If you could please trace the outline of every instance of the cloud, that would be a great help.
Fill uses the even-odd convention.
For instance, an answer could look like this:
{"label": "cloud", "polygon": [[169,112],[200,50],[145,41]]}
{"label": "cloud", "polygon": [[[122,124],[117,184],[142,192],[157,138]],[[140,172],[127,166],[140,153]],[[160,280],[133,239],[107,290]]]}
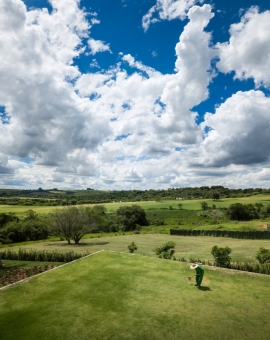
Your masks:
{"label": "cloud", "polygon": [[270,11],[267,11],[260,13],[257,7],[252,7],[244,15],[239,23],[230,25],[230,38],[229,42],[219,43],[217,45],[220,60],[217,64],[218,69],[222,72],[227,73],[234,71],[235,73],[235,77],[241,80],[251,78],[253,78],[257,87],[261,85],[268,87],[270,86]]}
{"label": "cloud", "polygon": [[[7,155],[22,157],[30,156],[36,159],[36,164],[52,166],[59,166],[67,160],[67,153],[71,150],[82,147],[93,148],[107,135],[106,123],[101,120],[97,121],[92,117],[90,102],[80,98],[74,91],[70,83],[79,77],[80,73],[77,67],[72,65],[73,59],[83,52],[82,39],[89,37],[89,25],[85,18],[85,13],[78,8],[78,0],[69,0],[64,4],[59,0],[52,1],[53,10],[50,15],[46,9],[27,11],[21,0],[11,0],[7,6],[5,1],[0,1],[1,25],[0,41],[2,52],[0,58],[0,75],[2,80],[0,84],[0,105],[5,107],[5,112],[10,118],[9,124],[0,124],[1,137],[0,148]],[[102,123],[104,133],[96,133]]]}
{"label": "cloud", "polygon": [[88,40],[88,45],[91,51],[90,54],[94,55],[99,52],[104,52],[106,51],[111,52],[109,45],[110,44],[105,44],[104,42],[100,40],[96,40],[91,38],[91,39]]}
{"label": "cloud", "polygon": [[[176,147],[185,147],[201,141],[201,130],[195,123],[196,113],[189,111],[208,96],[207,87],[213,76],[208,72],[214,52],[209,46],[212,35],[203,31],[213,15],[209,4],[202,7],[194,6],[187,14],[190,20],[183,32],[176,47],[176,72],[172,74],[163,74],[137,60],[129,54],[121,54],[121,61],[115,66],[109,69],[93,73],[81,74],[77,67],[73,65],[73,60],[85,51],[82,42],[84,38],[91,42],[90,30],[91,26],[86,20],[84,11],[79,8],[77,0],[68,0],[70,7],[66,8],[60,0],[52,1],[53,10],[50,14],[46,9],[27,11],[21,0],[11,0],[14,6],[9,23],[1,27],[0,41],[2,48],[0,75],[4,81],[0,85],[0,106],[5,107],[5,112],[10,118],[9,124],[0,124],[1,137],[0,146],[6,156],[17,156],[16,160],[8,159],[4,165],[5,169],[17,169],[17,175],[33,186],[52,186],[51,183],[56,182],[62,187],[94,186],[103,187],[110,183],[119,186],[125,187],[125,182],[152,186],[156,183],[177,183],[178,179],[186,181],[175,167],[164,177],[162,167],[153,178],[153,171],[161,163],[169,169],[171,162],[179,162],[179,152],[174,151]],[[29,164],[23,162],[23,157],[31,157],[35,160]],[[9,10],[0,1],[2,12]],[[125,69],[128,64],[129,74]],[[18,44],[12,43],[15,38]]]}
{"label": "cloud", "polygon": [[197,152],[196,162],[192,164],[201,167],[224,167],[232,164],[249,166],[269,162],[270,152],[270,142],[269,138],[270,130],[270,119],[269,115],[270,105],[270,98],[265,96],[263,92],[251,90],[253,91],[239,92],[235,94],[219,107],[214,114],[207,113],[202,127],[206,126],[211,128]]}
{"label": "cloud", "polygon": [[162,117],[163,126],[171,127],[171,133],[176,143],[183,144],[191,144],[200,141],[201,137],[200,129],[195,123],[196,113],[191,113],[190,109],[208,98],[208,85],[211,80],[212,75],[208,71],[210,68],[211,61],[216,52],[209,47],[211,35],[203,30],[207,25],[213,14],[209,5],[205,5],[201,7],[195,6],[189,10],[188,15],[190,21],[185,27],[179,42],[176,46],[176,51],[177,59],[175,64],[177,72],[167,83],[160,100],[166,105],[167,116]]}
{"label": "cloud", "polygon": [[[186,18],[188,10],[194,5],[198,2],[204,2],[197,0],[157,0],[157,3],[152,7],[150,9],[147,14],[144,15],[142,19],[142,24],[144,31],[147,31],[151,23],[157,22],[161,20],[172,20],[177,18],[182,20]],[[159,19],[155,18],[151,19],[156,12],[159,18]]]}
{"label": "cloud", "polygon": [[[213,16],[210,5],[188,7],[192,2],[182,2],[184,16],[189,20],[180,36],[175,48],[175,71],[171,74],[163,74],[128,53],[119,53],[118,63],[110,68],[83,73],[74,64],[74,60],[87,52],[87,41],[99,42],[91,34],[92,17],[87,22],[85,11],[79,8],[78,0],[52,0],[53,11],[49,13],[46,9],[27,9],[21,0],[10,0],[7,6],[6,1],[0,0],[0,43],[1,47],[0,64],[0,100],[1,116],[10,117],[0,124],[0,185],[4,186],[78,188],[90,187],[102,189],[110,187],[116,189],[142,188],[142,189],[208,185],[241,186],[258,186],[258,182],[266,186],[270,175],[269,115],[270,109],[269,98],[260,91],[237,92],[216,109],[215,114],[207,113],[204,121],[199,127],[196,122],[197,113],[191,110],[209,97],[208,87],[214,76],[211,63],[218,53],[223,72],[230,68],[222,54],[230,44],[211,47],[212,34],[204,30]],[[151,14],[158,14],[158,20],[169,20],[180,16],[179,1],[159,1]],[[249,71],[257,82],[267,84],[267,68],[261,76],[258,70],[265,66],[257,65]],[[250,18],[239,32],[247,32],[248,25],[261,14],[249,11]],[[243,54],[243,67],[247,68],[248,63]],[[98,67],[97,60],[92,59],[92,67]],[[102,46],[109,51],[109,45],[102,42]],[[31,162],[26,162],[25,157],[31,158]],[[97,53],[98,47],[90,50]],[[238,36],[236,31],[231,37]],[[149,20],[157,19],[152,16]]]}

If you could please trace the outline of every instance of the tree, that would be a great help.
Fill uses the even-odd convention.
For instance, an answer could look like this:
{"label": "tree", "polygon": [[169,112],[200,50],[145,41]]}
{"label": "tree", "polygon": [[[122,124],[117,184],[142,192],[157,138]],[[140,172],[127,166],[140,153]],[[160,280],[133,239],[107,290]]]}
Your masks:
{"label": "tree", "polygon": [[184,204],[180,203],[179,202],[178,206],[181,211],[182,209],[182,205]]}
{"label": "tree", "polygon": [[270,250],[262,247],[256,252],[255,256],[256,258],[261,264],[268,263],[270,262]]}
{"label": "tree", "polygon": [[212,198],[213,196],[214,201],[216,201],[220,199],[220,194],[218,193],[213,193]]}
{"label": "tree", "polygon": [[227,211],[227,213],[228,215],[231,220],[237,220],[241,221],[250,220],[257,218],[259,218],[258,212],[253,204],[250,204],[244,205],[240,203],[231,204]]}
{"label": "tree", "polygon": [[155,254],[159,256],[159,258],[170,259],[171,259],[173,255],[175,252],[174,248],[175,246],[175,242],[169,241],[161,246],[154,249]]}
{"label": "tree", "polygon": [[201,202],[201,207],[203,211],[207,210],[208,209],[208,205],[206,201],[202,201],[204,202]]}
{"label": "tree", "polygon": [[211,253],[213,255],[215,262],[214,261],[215,266],[222,267],[230,267],[231,257],[228,255],[233,251],[228,247],[219,247],[215,245],[216,246],[213,246]]}
{"label": "tree", "polygon": [[270,214],[270,205],[265,206],[267,207],[262,207],[260,210],[260,214],[262,218],[265,218],[269,216]]}
{"label": "tree", "polygon": [[135,230],[137,227],[137,225],[144,226],[150,225],[146,217],[146,213],[145,213],[144,209],[137,205],[133,205],[131,206],[123,206],[119,208],[116,212],[117,220],[120,225],[122,230],[125,231]]}
{"label": "tree", "polygon": [[4,227],[7,223],[11,221],[18,220],[18,218],[13,214],[15,213],[0,213],[0,228]]}
{"label": "tree", "polygon": [[101,205],[96,205],[92,207],[86,207],[85,210],[89,218],[91,224],[92,232],[97,232],[102,231],[106,232],[110,231],[110,224],[107,217],[106,213],[106,209],[105,206]]}
{"label": "tree", "polygon": [[77,245],[81,239],[87,232],[91,232],[92,227],[91,220],[88,215],[85,209],[76,207],[72,206],[74,207],[69,207],[59,210],[52,214],[52,222],[51,224],[53,233],[60,236],[64,237],[70,245],[72,239]]}

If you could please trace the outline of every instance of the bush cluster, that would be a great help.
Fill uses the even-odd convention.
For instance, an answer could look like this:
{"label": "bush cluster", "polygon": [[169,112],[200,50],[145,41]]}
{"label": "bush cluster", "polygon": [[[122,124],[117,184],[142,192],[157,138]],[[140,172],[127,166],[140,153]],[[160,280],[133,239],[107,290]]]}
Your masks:
{"label": "bush cluster", "polygon": [[45,226],[43,222],[38,220],[28,220],[30,221],[25,221],[13,222],[9,223],[5,228],[1,229],[0,234],[0,243],[5,244],[21,242],[26,241],[32,241],[44,239],[48,237],[49,232],[47,226]]}

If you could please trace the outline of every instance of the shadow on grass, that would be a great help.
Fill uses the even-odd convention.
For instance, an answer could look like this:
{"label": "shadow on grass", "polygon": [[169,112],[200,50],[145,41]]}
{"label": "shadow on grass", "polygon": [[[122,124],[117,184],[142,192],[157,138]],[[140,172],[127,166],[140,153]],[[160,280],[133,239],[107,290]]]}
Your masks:
{"label": "shadow on grass", "polygon": [[202,286],[201,286],[197,288],[200,290],[203,291],[211,291],[210,287]]}

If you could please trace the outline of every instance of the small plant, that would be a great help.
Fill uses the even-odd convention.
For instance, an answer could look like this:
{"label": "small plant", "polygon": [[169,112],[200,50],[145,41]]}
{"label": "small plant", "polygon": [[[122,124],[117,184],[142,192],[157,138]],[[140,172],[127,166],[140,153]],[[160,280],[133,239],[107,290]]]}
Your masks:
{"label": "small plant", "polygon": [[270,250],[262,247],[256,252],[255,256],[257,260],[258,260],[260,264],[269,263],[270,263]]}
{"label": "small plant", "polygon": [[175,243],[171,241],[169,241],[161,246],[154,249],[155,254],[158,255],[159,258],[170,259],[172,258],[174,253],[175,253],[174,246],[175,248]]}
{"label": "small plant", "polygon": [[216,246],[213,246],[211,253],[213,255],[214,259],[215,260],[214,265],[220,267],[225,267],[229,268],[230,266],[231,258],[229,255],[232,251],[229,247],[225,247],[223,248],[215,245]]}
{"label": "small plant", "polygon": [[128,248],[130,252],[131,253],[133,253],[136,249],[137,251],[137,247],[135,243],[133,241],[129,246],[128,244]]}
{"label": "small plant", "polygon": [[202,201],[204,202],[201,202],[201,207],[203,211],[206,211],[209,207],[208,208],[208,203],[206,201]]}

